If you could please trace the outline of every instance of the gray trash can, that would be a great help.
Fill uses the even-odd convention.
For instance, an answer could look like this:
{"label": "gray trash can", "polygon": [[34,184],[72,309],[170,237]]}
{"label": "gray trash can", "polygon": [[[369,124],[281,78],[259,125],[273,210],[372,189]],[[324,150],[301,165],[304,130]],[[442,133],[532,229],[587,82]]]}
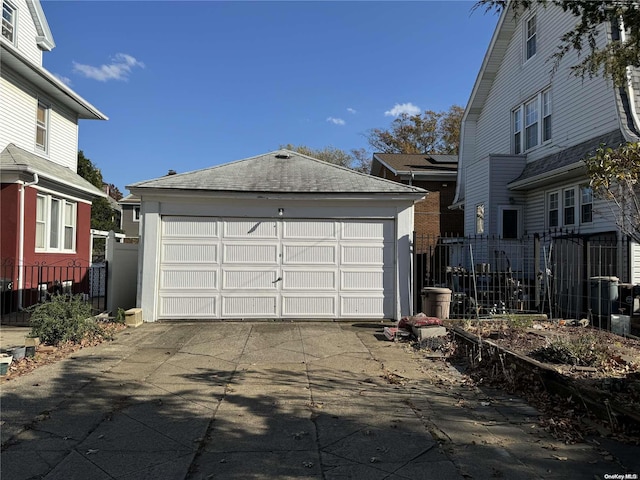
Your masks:
{"label": "gray trash can", "polygon": [[450,314],[450,307],[452,295],[452,291],[448,288],[432,287],[425,287],[422,291],[422,310],[425,315],[435,317],[442,319],[448,319]]}
{"label": "gray trash can", "polygon": [[616,304],[618,299],[619,281],[618,277],[610,276],[597,276],[590,278],[590,308],[595,318],[594,325],[604,329],[610,329],[610,315],[617,312]]}

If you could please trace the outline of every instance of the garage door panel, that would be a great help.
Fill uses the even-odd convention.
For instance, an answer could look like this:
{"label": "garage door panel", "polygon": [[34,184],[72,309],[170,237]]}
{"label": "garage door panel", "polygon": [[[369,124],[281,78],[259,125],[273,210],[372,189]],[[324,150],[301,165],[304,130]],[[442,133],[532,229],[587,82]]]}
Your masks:
{"label": "garage door panel", "polygon": [[385,306],[385,295],[374,296],[362,295],[341,295],[340,299],[341,303],[341,309],[340,313],[342,317],[355,317],[362,318],[366,317],[377,318],[384,318]]}
{"label": "garage door panel", "polygon": [[217,270],[203,269],[201,265],[191,265],[193,266],[175,267],[166,267],[162,269],[160,276],[160,289],[211,289],[218,290],[217,277]]}
{"label": "garage door panel", "polygon": [[273,239],[277,238],[277,223],[271,220],[253,220],[225,220],[223,224],[224,238],[269,238]]}
{"label": "garage door panel", "polygon": [[158,298],[158,309],[160,318],[311,318],[392,318],[395,306],[395,228],[392,220],[219,218],[211,217],[171,217],[163,217]]}
{"label": "garage door panel", "polygon": [[283,244],[283,256],[282,261],[283,265],[337,265],[337,245],[291,244]]}
{"label": "garage door panel", "polygon": [[282,288],[284,291],[291,290],[329,290],[334,291],[338,289],[337,280],[337,270],[296,270],[289,268],[284,268],[282,276]]}
{"label": "garage door panel", "polygon": [[282,315],[286,317],[297,316],[310,318],[337,318],[337,308],[336,310],[337,301],[336,296],[316,296],[288,294],[284,294],[282,298]]}
{"label": "garage door panel", "polygon": [[218,246],[214,244],[198,242],[165,242],[162,249],[162,259],[163,263],[174,263],[178,264],[193,263],[218,263]]}
{"label": "garage door panel", "polygon": [[209,217],[167,216],[163,218],[163,234],[164,238],[179,237],[185,237],[198,238],[207,237],[212,238],[218,236],[218,227],[215,218]]}
{"label": "garage door panel", "polygon": [[186,296],[182,293],[178,294],[171,294],[163,293],[160,299],[160,316],[166,318],[212,318],[217,317],[216,305],[217,301],[217,297],[212,295],[202,296]]}
{"label": "garage door panel", "polygon": [[353,220],[343,222],[342,227],[342,238],[346,240],[377,240],[382,241],[393,238],[394,234],[392,221],[365,220],[357,221]]}
{"label": "garage door panel", "polygon": [[265,296],[248,295],[249,294],[247,295],[230,296],[226,295],[222,295],[222,316],[225,318],[264,317],[273,318],[277,311],[277,295]]}
{"label": "garage door panel", "polygon": [[379,268],[374,269],[358,270],[353,269],[341,271],[341,290],[389,291],[393,289],[393,277],[387,269]]}
{"label": "garage door panel", "polygon": [[276,290],[276,281],[278,278],[278,273],[275,269],[264,270],[228,269],[223,267],[222,272],[222,288],[225,290],[236,290],[240,289],[251,290]]}
{"label": "garage door panel", "polygon": [[269,264],[278,265],[278,243],[227,243],[222,245],[223,251],[223,263],[228,264]]}
{"label": "garage door panel", "polygon": [[315,240],[332,239],[337,239],[336,222],[331,220],[287,220],[283,225],[283,238],[288,239],[299,239],[310,238]]}
{"label": "garage door panel", "polygon": [[343,244],[341,247],[341,260],[343,265],[359,265],[366,266],[377,265],[381,266],[394,264],[394,252],[393,245],[385,244],[375,245],[360,243],[355,244]]}

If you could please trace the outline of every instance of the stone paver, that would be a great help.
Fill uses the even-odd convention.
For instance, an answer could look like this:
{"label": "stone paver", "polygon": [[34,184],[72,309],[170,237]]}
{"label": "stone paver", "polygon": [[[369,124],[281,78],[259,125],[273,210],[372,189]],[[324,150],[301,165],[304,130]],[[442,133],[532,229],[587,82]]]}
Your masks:
{"label": "stone paver", "polygon": [[153,323],[120,333],[114,342],[79,351],[70,358],[2,384],[2,478],[19,479],[214,479],[427,479],[454,478],[493,479],[604,478],[605,474],[640,473],[637,454],[611,439],[569,446],[555,440],[537,425],[538,412],[522,400],[494,390],[481,390],[467,383],[462,375],[443,361],[425,359],[405,345],[386,341],[380,324],[314,323],[203,323]]}

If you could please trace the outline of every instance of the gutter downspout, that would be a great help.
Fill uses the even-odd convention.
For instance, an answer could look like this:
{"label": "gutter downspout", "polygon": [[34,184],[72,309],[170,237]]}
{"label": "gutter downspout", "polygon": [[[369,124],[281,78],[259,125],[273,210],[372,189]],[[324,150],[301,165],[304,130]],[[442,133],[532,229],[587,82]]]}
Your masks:
{"label": "gutter downspout", "polygon": [[33,181],[29,182],[21,182],[20,190],[19,211],[19,233],[18,246],[19,244],[18,261],[18,311],[23,309],[22,303],[23,299],[24,275],[23,267],[24,261],[24,231],[25,223],[24,219],[25,207],[25,187],[36,185],[39,181],[38,173],[33,173]]}

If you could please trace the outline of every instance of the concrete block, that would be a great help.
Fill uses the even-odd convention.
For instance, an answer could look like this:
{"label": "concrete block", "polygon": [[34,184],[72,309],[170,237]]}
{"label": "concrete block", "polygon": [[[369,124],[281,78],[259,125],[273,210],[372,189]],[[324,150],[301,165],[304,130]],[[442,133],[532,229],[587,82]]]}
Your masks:
{"label": "concrete block", "polygon": [[129,327],[137,327],[143,324],[142,316],[142,308],[132,308],[125,311],[125,324]]}
{"label": "concrete block", "polygon": [[419,341],[429,338],[440,337],[446,336],[447,332],[446,328],[443,326],[428,326],[424,327],[412,327],[413,332]]}

